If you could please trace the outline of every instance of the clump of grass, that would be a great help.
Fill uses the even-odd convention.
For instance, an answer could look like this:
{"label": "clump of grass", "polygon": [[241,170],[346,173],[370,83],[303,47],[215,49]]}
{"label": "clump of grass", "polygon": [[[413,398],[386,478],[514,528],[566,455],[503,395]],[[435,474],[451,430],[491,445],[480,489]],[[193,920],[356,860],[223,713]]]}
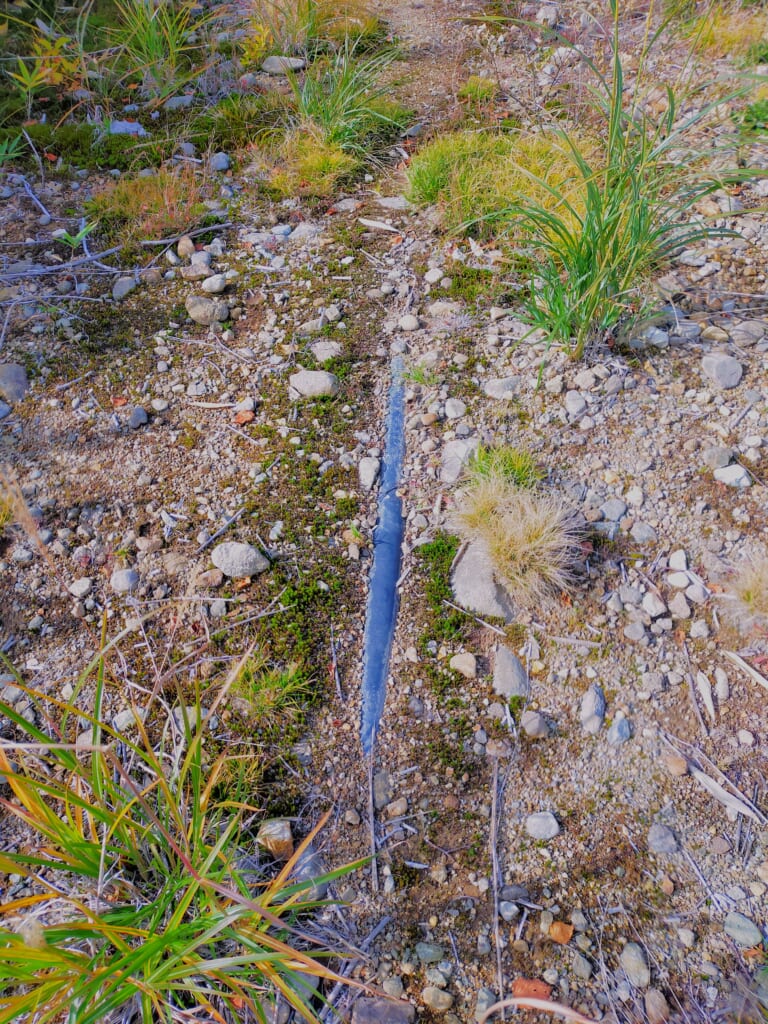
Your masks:
{"label": "clump of grass", "polygon": [[257,142],[268,141],[281,132],[289,116],[289,103],[286,97],[275,91],[257,95],[235,93],[228,96],[199,116],[192,130],[192,137],[202,144],[223,147],[241,147]]}
{"label": "clump of grass", "polygon": [[747,559],[730,582],[726,595],[732,617],[742,631],[748,632],[754,629],[768,630],[768,552],[763,551]]}
{"label": "clump of grass", "polygon": [[255,41],[250,45],[261,57],[268,52],[314,56],[330,47],[354,42],[362,49],[369,49],[381,41],[385,33],[383,24],[366,0],[252,0],[248,21],[250,38]]}
{"label": "clump of grass", "polygon": [[[256,811],[240,793],[237,800],[217,788],[229,757],[226,751],[215,757],[207,726],[226,693],[225,685],[204,714],[198,700],[186,718],[181,738],[170,729],[152,739],[137,714],[135,728],[123,736],[104,726],[105,659],[109,644],[79,678],[72,704],[53,700],[17,681],[28,697],[35,721],[0,703],[0,714],[15,727],[20,743],[5,742],[0,750],[0,774],[13,795],[0,800],[3,812],[23,824],[24,844],[4,844],[0,870],[26,879],[23,894],[0,905],[0,1020],[48,1024],[66,1019],[86,1024],[113,1019],[152,1021],[211,1018],[236,1023],[269,1019],[278,993],[306,1020],[315,1021],[303,977],[338,979],[317,957],[305,953],[295,925],[319,904],[311,897],[318,880],[290,881],[308,839],[274,877],[254,867]],[[78,697],[85,689],[95,694],[92,714]],[[73,740],[87,722],[86,742]],[[342,872],[328,872],[325,881]]]}
{"label": "clump of grass", "polygon": [[532,454],[510,446],[500,446],[498,447],[480,447],[469,466],[469,477],[474,481],[501,478],[521,488],[533,488],[543,477]]}
{"label": "clump of grass", "polygon": [[713,56],[742,58],[749,63],[760,63],[768,50],[768,13],[760,8],[748,8],[740,3],[711,3],[700,16],[689,23],[686,30],[695,51]]}
{"label": "clump of grass", "polygon": [[263,656],[255,654],[245,662],[234,681],[232,687],[232,693],[246,700],[250,707],[250,714],[257,721],[277,715],[290,718],[299,713],[309,691],[309,681],[301,666],[294,662],[284,668],[268,667]]}
{"label": "clump of grass", "polygon": [[117,243],[129,248],[144,239],[154,239],[176,234],[193,227],[207,213],[203,203],[205,192],[205,180],[192,168],[186,165],[180,168],[170,170],[162,169],[154,175],[120,179],[90,200],[86,205],[87,218],[97,221],[99,231],[106,240]]}
{"label": "clump of grass", "polygon": [[495,81],[484,76],[471,75],[460,87],[457,93],[458,99],[466,103],[472,109],[478,109],[490,103],[498,93],[498,86]]}
{"label": "clump of grass", "polygon": [[336,144],[329,143],[313,134],[294,131],[287,135],[277,152],[277,166],[270,172],[269,183],[279,195],[286,196],[297,195],[317,197],[329,197],[344,180],[351,178],[360,166],[359,161]]}
{"label": "clump of grass", "polygon": [[521,607],[531,609],[551,600],[555,593],[570,590],[574,582],[574,572],[579,554],[578,542],[580,533],[574,512],[560,497],[552,493],[519,486],[502,473],[494,473],[479,478],[458,496],[454,521],[456,529],[464,539],[480,543],[490,556],[497,579],[506,589],[513,601]]}

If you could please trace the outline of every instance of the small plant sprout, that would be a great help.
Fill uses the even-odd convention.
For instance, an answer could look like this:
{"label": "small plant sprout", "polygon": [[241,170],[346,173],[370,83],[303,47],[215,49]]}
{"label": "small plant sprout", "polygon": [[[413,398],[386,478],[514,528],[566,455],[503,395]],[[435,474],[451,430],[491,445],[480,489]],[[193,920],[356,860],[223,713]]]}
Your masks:
{"label": "small plant sprout", "polygon": [[14,161],[20,157],[23,147],[23,139],[21,135],[12,138],[8,138],[0,140],[0,168],[4,163]]}
{"label": "small plant sprout", "polygon": [[439,381],[438,375],[429,367],[422,363],[418,363],[406,369],[403,373],[403,380],[414,383],[429,388],[434,387]]}
{"label": "small plant sprout", "polygon": [[475,75],[471,75],[460,87],[457,93],[458,98],[468,105],[470,109],[478,110],[492,101],[498,93],[498,86],[496,82],[486,77]]}
{"label": "small plant sprout", "polygon": [[52,237],[69,247],[73,253],[77,250],[87,237],[95,228],[96,224],[92,222],[86,224],[74,235],[65,229],[58,229],[52,233]]}

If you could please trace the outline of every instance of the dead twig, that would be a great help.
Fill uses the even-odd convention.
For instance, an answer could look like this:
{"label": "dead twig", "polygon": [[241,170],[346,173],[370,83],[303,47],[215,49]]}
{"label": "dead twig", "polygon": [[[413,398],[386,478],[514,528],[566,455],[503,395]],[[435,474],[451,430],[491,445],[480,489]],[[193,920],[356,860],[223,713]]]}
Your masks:
{"label": "dead twig", "polygon": [[466,615],[484,627],[503,637],[506,636],[505,631],[498,627],[493,625],[476,615],[444,598],[442,604]]}
{"label": "dead twig", "polygon": [[709,735],[709,732],[704,721],[695,696],[694,685],[693,670],[686,642],[683,642],[683,648],[686,659],[688,670],[686,674],[686,681],[690,698],[701,733],[707,739]]}
{"label": "dead twig", "polygon": [[246,510],[246,506],[243,506],[228,518],[220,529],[197,548],[195,555],[198,555],[223,534],[233,523],[237,521]]}

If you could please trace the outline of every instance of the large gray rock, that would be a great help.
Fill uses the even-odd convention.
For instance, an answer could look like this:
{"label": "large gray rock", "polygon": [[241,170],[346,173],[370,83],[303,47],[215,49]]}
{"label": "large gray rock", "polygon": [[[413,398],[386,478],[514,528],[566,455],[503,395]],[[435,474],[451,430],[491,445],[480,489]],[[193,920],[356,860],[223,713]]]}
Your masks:
{"label": "large gray rock", "polygon": [[721,468],[715,470],[713,475],[715,480],[728,486],[743,489],[747,488],[751,486],[751,479],[748,472],[743,466],[738,463]]}
{"label": "large gray rock", "polygon": [[738,386],[743,375],[743,367],[736,358],[722,353],[714,353],[703,357],[702,362],[702,372],[719,387],[725,389],[730,389]]}
{"label": "large gray rock", "polygon": [[514,608],[510,599],[505,590],[495,581],[491,559],[484,547],[478,542],[469,543],[454,564],[451,581],[454,599],[461,607],[482,616],[499,618],[508,623],[514,619]]}
{"label": "large gray rock", "polygon": [[302,58],[279,55],[273,55],[266,58],[261,66],[261,70],[266,73],[273,76],[287,75],[292,72],[296,72],[304,69],[306,65],[306,61]]}
{"label": "large gray rock", "polygon": [[10,403],[21,401],[27,393],[29,385],[26,371],[22,365],[13,363],[0,364],[0,396]]}
{"label": "large gray rock", "polygon": [[113,591],[119,594],[129,593],[137,587],[139,582],[139,575],[137,571],[132,569],[118,569],[113,572],[110,579],[110,584]]}
{"label": "large gray rock", "polygon": [[592,684],[587,691],[581,701],[579,716],[583,730],[591,735],[596,735],[602,727],[604,722],[606,709],[606,700],[602,688],[596,684]]}
{"label": "large gray rock", "polygon": [[257,575],[267,570],[270,563],[258,550],[249,544],[238,542],[225,542],[214,547],[212,554],[212,560],[215,566],[227,576],[233,578],[249,578]]}
{"label": "large gray rock", "polygon": [[185,307],[190,318],[197,323],[209,327],[215,323],[227,321],[229,315],[229,307],[227,301],[212,299],[206,296],[190,295],[185,302]]}
{"label": "large gray rock", "polygon": [[289,395],[292,400],[301,397],[319,397],[336,395],[339,389],[339,381],[335,375],[326,371],[320,371],[300,370],[289,377]]}
{"label": "large gray rock", "polygon": [[653,853],[667,855],[675,854],[678,850],[678,843],[674,833],[670,828],[660,823],[655,823],[650,828],[648,834],[648,847]]}
{"label": "large gray rock", "polygon": [[378,458],[369,456],[361,458],[358,467],[358,471],[361,488],[366,492],[371,491],[379,474],[381,463]]}
{"label": "large gray rock", "polygon": [[521,662],[507,647],[500,645],[497,649],[495,656],[493,678],[493,689],[496,694],[505,698],[516,697],[528,698],[530,691],[530,683],[527,672]]}

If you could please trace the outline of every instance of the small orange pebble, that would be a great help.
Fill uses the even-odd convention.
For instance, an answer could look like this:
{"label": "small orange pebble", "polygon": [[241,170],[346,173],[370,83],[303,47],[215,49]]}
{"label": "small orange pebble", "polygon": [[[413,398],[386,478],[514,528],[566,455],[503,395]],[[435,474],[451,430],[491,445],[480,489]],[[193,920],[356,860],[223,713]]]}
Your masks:
{"label": "small orange pebble", "polygon": [[542,981],[537,979],[518,978],[513,982],[512,989],[512,993],[515,998],[530,998],[549,999],[551,995],[551,987]]}
{"label": "small orange pebble", "polygon": [[549,931],[549,935],[556,943],[564,945],[568,944],[573,935],[574,931],[574,926],[560,921],[554,921],[550,927]]}

